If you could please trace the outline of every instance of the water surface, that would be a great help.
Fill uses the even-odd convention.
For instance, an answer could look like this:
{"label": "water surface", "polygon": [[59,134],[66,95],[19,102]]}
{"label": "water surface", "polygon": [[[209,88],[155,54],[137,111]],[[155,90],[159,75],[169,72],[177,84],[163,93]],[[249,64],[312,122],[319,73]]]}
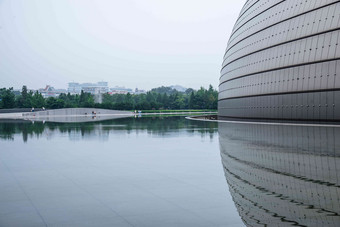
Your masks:
{"label": "water surface", "polygon": [[77,123],[31,122],[27,121],[1,121],[0,129],[0,226],[244,226],[231,198],[221,162],[219,147],[217,123],[193,121],[187,120],[183,117],[143,117],[109,120],[99,122]]}
{"label": "water surface", "polygon": [[313,125],[288,125],[239,122],[219,123],[187,120],[183,116],[169,117],[153,117],[129,118],[92,122],[66,123],[19,121],[0,121],[0,226],[245,226],[340,226],[340,127]]}
{"label": "water surface", "polygon": [[221,148],[221,156],[225,173],[233,200],[244,223],[248,226],[340,226],[340,127],[309,125],[275,125],[240,123],[219,123],[219,136]]}

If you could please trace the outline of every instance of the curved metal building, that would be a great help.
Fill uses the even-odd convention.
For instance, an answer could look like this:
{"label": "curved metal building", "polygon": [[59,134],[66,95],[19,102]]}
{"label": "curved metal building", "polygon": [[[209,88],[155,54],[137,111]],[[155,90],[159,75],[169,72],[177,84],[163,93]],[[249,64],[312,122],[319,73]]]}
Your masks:
{"label": "curved metal building", "polygon": [[245,4],[233,29],[224,58],[220,77],[218,114],[220,118],[246,118],[269,119],[302,120],[317,120],[340,121],[340,1],[330,0],[248,0]]}

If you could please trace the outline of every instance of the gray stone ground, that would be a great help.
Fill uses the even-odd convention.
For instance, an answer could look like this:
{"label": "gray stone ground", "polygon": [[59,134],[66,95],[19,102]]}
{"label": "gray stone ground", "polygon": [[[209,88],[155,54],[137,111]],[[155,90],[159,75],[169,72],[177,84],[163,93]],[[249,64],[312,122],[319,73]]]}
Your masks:
{"label": "gray stone ground", "polygon": [[39,121],[67,122],[81,122],[94,121],[117,118],[133,116],[134,114],[133,112],[102,109],[94,108],[67,108],[65,109],[61,109],[41,111],[33,112],[11,113],[6,113],[0,114],[0,119],[23,119]]}

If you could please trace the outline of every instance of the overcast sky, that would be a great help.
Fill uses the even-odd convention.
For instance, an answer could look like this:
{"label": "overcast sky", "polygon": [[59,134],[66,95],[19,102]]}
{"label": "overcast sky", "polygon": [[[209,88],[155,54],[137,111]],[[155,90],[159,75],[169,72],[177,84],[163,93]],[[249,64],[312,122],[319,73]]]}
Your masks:
{"label": "overcast sky", "polygon": [[49,84],[57,88],[66,88],[68,82],[87,82],[108,81],[110,87],[121,86],[132,88],[149,89],[163,85],[179,85],[196,88],[202,86],[206,87],[210,84],[217,88],[222,60],[229,36],[245,0],[212,0],[208,1],[186,0],[26,0],[0,0],[0,87],[9,87],[20,88],[24,85],[36,89]]}

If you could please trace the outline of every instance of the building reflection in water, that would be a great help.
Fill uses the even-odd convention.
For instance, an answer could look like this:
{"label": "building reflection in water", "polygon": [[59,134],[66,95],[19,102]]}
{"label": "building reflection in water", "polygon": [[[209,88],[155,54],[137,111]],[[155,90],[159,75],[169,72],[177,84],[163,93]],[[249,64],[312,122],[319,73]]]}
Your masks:
{"label": "building reflection in water", "polygon": [[272,125],[237,123],[219,123],[220,150],[225,174],[233,200],[244,223],[248,226],[285,226],[289,225],[302,226],[340,226],[340,127]]}

